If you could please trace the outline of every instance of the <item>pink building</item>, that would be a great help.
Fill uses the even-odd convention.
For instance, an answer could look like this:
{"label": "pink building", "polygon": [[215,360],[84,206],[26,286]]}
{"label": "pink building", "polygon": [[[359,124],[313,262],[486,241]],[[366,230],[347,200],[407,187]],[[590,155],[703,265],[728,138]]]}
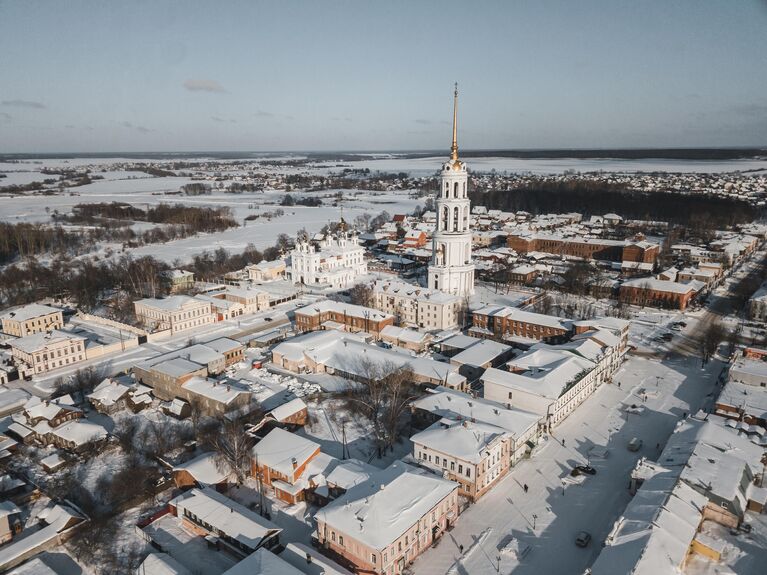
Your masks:
{"label": "pink building", "polygon": [[381,575],[398,575],[450,527],[458,518],[458,484],[398,461],[352,489],[316,513],[318,543],[325,553],[342,563],[351,566],[358,573]]}

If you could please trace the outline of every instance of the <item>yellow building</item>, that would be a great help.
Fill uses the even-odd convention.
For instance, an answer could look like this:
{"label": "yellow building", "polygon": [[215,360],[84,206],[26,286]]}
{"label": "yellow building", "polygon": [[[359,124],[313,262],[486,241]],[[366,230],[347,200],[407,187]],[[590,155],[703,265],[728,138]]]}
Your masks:
{"label": "yellow building", "polygon": [[62,328],[64,324],[62,310],[45,305],[35,304],[30,304],[13,310],[9,310],[0,317],[2,321],[2,330],[7,334],[18,337],[24,337],[32,334],[49,331]]}

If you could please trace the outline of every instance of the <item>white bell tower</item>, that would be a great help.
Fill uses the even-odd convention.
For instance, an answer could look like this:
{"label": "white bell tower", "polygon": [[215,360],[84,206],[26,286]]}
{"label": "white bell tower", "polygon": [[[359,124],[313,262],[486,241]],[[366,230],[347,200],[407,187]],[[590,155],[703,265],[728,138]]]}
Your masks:
{"label": "white bell tower", "polygon": [[472,237],[470,226],[470,204],[467,193],[468,172],[465,165],[458,157],[457,132],[457,104],[458,92],[456,83],[454,95],[453,136],[450,160],[442,166],[439,189],[436,200],[437,222],[433,240],[433,254],[428,269],[428,287],[463,297],[473,295],[474,291],[474,268],[471,257]]}

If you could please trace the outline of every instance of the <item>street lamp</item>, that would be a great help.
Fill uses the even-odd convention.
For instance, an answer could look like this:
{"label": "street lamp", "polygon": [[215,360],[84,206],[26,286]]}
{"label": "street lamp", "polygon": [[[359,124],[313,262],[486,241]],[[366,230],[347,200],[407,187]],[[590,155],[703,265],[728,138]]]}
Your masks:
{"label": "street lamp", "polygon": [[532,515],[533,521],[533,531],[535,531],[536,525],[536,520],[538,516],[535,514]]}

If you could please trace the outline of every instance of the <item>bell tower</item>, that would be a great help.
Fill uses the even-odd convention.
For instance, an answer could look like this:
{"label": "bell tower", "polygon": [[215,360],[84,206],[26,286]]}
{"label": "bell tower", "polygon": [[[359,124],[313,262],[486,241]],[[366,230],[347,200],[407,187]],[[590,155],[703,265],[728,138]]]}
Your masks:
{"label": "bell tower", "polygon": [[465,163],[459,159],[457,139],[457,114],[458,92],[456,83],[454,94],[453,125],[453,137],[450,158],[442,167],[440,177],[440,185],[436,201],[437,221],[433,239],[433,253],[428,269],[428,287],[463,297],[473,295],[474,291],[474,268],[471,258],[472,236],[470,226],[470,204],[467,193],[468,172]]}

